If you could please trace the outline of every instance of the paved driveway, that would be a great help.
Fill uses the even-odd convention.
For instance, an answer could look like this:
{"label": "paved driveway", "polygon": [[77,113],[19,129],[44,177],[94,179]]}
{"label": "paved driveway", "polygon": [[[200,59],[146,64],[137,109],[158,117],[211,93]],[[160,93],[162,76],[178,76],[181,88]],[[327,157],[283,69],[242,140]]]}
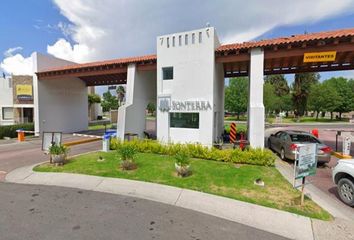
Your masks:
{"label": "paved driveway", "polygon": [[151,201],[118,195],[66,188],[50,186],[22,185],[18,184],[0,183],[0,239],[27,240],[48,239],[52,240],[59,239],[120,239],[124,240],[151,239],[189,239],[194,240],[205,239],[247,239],[280,240],[285,238],[263,231],[240,224],[190,210]]}

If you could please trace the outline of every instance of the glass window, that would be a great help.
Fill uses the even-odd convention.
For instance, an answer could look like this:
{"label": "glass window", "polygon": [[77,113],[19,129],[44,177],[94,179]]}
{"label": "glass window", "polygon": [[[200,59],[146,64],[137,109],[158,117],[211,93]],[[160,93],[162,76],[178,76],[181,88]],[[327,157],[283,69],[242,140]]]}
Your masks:
{"label": "glass window", "polygon": [[185,34],[185,45],[188,45],[188,34]]}
{"label": "glass window", "polygon": [[199,32],[199,43],[202,43],[202,32]]}
{"label": "glass window", "polygon": [[173,78],[173,67],[166,67],[162,68],[163,81],[164,80],[172,80]]}
{"label": "glass window", "polygon": [[195,33],[192,33],[192,44],[195,44]]}
{"label": "glass window", "polygon": [[309,135],[295,134],[291,134],[293,135],[290,135],[292,142],[301,142],[316,143],[320,143],[317,139]]}
{"label": "glass window", "polygon": [[199,113],[170,113],[170,127],[173,128],[190,128],[199,129]]}
{"label": "glass window", "polygon": [[13,120],[14,116],[13,112],[13,108],[11,107],[3,107],[2,110],[2,116],[3,120]]}
{"label": "glass window", "polygon": [[182,46],[182,37],[183,36],[179,35],[179,46]]}

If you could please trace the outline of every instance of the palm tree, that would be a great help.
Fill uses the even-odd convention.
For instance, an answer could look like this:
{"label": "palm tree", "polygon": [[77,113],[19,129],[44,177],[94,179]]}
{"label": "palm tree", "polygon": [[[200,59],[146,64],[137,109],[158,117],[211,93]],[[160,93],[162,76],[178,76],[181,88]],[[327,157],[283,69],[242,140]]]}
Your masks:
{"label": "palm tree", "polygon": [[121,105],[124,99],[125,95],[125,88],[122,86],[118,86],[117,90],[116,91],[119,103],[119,107]]}

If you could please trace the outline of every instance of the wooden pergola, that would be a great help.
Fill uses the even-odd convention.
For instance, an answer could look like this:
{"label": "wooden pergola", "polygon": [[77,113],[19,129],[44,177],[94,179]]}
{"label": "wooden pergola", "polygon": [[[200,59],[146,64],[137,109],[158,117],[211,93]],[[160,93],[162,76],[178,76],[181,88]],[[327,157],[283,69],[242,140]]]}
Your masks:
{"label": "wooden pergola", "polygon": [[[225,77],[247,76],[249,71],[249,66],[250,56],[249,51],[253,48],[262,48],[264,52],[264,75],[306,72],[319,72],[328,71],[349,70],[354,69],[354,29],[341,30],[317,33],[297,35],[285,38],[281,38],[236,44],[222,45],[216,51],[216,61],[224,64]],[[305,53],[318,53],[320,52],[335,52],[336,54],[334,61],[303,62]]]}
{"label": "wooden pergola", "polygon": [[[246,76],[249,74],[250,56],[250,50],[254,48],[262,48],[264,52],[264,75],[279,74],[284,74],[304,72],[316,72],[346,70],[350,70],[354,69],[354,28],[348,29],[308,34],[296,35],[288,37],[257,41],[223,45],[216,49],[215,53],[216,63],[222,63],[224,67],[224,77],[231,77]],[[84,81],[87,86],[125,84],[127,77],[127,66],[132,63],[137,64],[138,70],[156,70],[156,65],[157,59],[156,55],[148,55],[137,57],[116,59],[112,60],[82,64],[77,64],[54,69],[50,69],[36,73],[39,80],[46,79],[54,79],[64,77],[77,77]],[[335,52],[335,59],[331,61],[304,62],[304,56],[306,53],[329,52]]]}
{"label": "wooden pergola", "polygon": [[111,85],[124,84],[126,83],[127,75],[127,69],[128,65],[132,63],[136,63],[139,70],[152,70],[156,69],[156,55],[147,55],[147,56],[117,59],[106,61],[95,62],[83,64],[78,64],[52,69],[45,70],[37,73],[38,79],[54,79],[64,77],[75,77],[79,78],[85,82],[87,86]]}

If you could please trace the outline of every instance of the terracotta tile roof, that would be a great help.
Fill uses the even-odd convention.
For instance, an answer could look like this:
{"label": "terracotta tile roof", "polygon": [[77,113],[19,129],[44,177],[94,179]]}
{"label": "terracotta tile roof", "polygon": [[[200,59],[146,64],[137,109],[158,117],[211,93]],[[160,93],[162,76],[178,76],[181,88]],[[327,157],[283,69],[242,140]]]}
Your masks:
{"label": "terracotta tile roof", "polygon": [[254,48],[259,47],[267,47],[277,45],[290,44],[295,43],[299,43],[316,40],[325,40],[329,39],[346,37],[350,37],[354,36],[354,28],[349,29],[344,29],[332,31],[313,33],[303,34],[299,35],[295,35],[288,37],[283,37],[265,40],[245,42],[243,43],[228,44],[220,46],[215,52],[223,52],[233,50],[237,50]]}
{"label": "terracotta tile roof", "polygon": [[76,64],[60,67],[47,69],[39,72],[42,73],[56,71],[70,70],[75,69],[90,67],[101,67],[118,64],[124,64],[124,65],[132,63],[140,63],[150,61],[156,61],[157,57],[156,55],[144,55],[146,56],[141,56],[125,58],[115,59],[110,60],[93,62],[80,64]]}

